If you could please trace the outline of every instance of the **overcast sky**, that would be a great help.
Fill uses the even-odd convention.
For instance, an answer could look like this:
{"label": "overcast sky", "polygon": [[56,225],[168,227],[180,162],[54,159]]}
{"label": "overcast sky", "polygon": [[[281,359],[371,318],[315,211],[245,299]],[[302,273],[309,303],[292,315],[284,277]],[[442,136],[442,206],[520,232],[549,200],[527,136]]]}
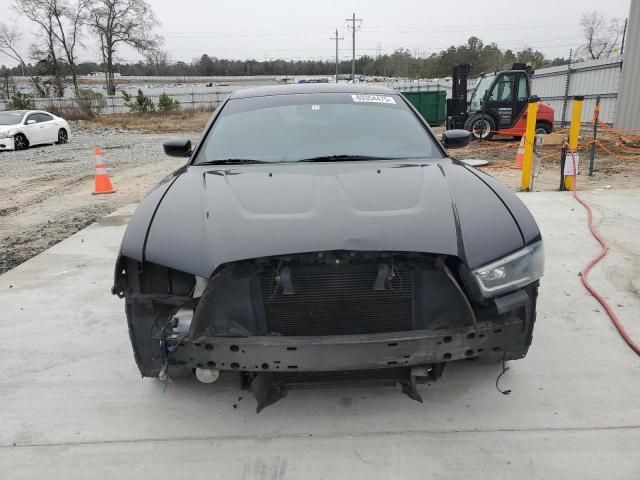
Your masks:
{"label": "overcast sky", "polygon": [[[315,58],[334,59],[336,45],[329,38],[337,28],[345,40],[340,43],[340,56],[347,60],[351,55],[351,37],[345,19],[355,12],[362,21],[356,40],[356,55],[390,53],[401,47],[425,56],[465,41],[471,35],[479,36],[485,43],[495,42],[502,48],[521,49],[529,46],[542,51],[549,57],[567,57],[570,48],[579,46],[582,41],[579,19],[583,13],[595,10],[605,13],[608,17],[623,18],[628,15],[630,0],[539,0],[528,2],[513,0],[467,0],[449,1],[405,0],[398,2],[386,0],[337,0],[333,1],[285,0],[148,0],[161,24],[157,32],[165,37],[165,47],[173,61],[190,61],[205,53],[221,58],[254,59],[260,60],[276,58],[295,59]],[[27,52],[32,25],[11,10],[12,0],[0,0],[0,21],[16,21],[25,33],[22,51]],[[94,41],[85,39],[86,46],[81,54],[82,60],[100,60]],[[122,48],[117,55],[121,61],[135,61],[141,57],[132,49]],[[13,65],[9,58],[0,54],[0,64]],[[531,14],[529,19],[525,14],[528,10]]]}

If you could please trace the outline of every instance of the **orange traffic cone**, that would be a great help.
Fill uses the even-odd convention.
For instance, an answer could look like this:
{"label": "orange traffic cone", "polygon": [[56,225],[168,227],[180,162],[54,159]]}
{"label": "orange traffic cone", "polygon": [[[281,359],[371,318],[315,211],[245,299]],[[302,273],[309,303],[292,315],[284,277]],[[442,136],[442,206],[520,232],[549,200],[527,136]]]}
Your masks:
{"label": "orange traffic cone", "polygon": [[94,190],[92,193],[93,195],[115,193],[116,191],[113,187],[110,178],[108,174],[107,169],[102,160],[100,147],[96,147],[94,150],[95,160],[95,166],[96,170],[95,175],[95,183]]}
{"label": "orange traffic cone", "polygon": [[522,169],[523,160],[524,154],[525,140],[524,135],[522,138],[521,136],[521,141],[518,149],[514,165],[514,168],[521,169]]}

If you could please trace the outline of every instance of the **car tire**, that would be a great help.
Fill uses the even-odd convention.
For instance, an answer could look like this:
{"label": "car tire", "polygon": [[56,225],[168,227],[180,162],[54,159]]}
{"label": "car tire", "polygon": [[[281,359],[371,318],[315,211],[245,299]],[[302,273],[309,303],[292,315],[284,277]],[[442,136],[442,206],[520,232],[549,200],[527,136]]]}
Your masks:
{"label": "car tire", "polygon": [[28,148],[29,148],[29,144],[28,140],[24,134],[19,133],[14,136],[14,150],[18,151],[19,150],[24,150]]}
{"label": "car tire", "polygon": [[488,115],[476,114],[468,118],[465,122],[464,129],[470,131],[472,140],[490,140],[493,136],[496,130],[496,126],[493,118]]}
{"label": "car tire", "polygon": [[550,134],[552,130],[550,125],[544,122],[537,122],[536,125],[535,133],[538,134]]}
{"label": "car tire", "polygon": [[56,143],[59,144],[64,144],[68,143],[68,132],[63,128],[61,128],[58,132],[58,139]]}

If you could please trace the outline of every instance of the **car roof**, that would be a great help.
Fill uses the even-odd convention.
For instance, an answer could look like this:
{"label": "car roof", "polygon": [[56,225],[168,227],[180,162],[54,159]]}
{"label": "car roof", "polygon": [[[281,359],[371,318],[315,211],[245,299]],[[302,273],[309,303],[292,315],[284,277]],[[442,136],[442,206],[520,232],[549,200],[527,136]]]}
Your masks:
{"label": "car roof", "polygon": [[54,115],[50,113],[42,110],[7,110],[5,111],[0,111],[0,113],[6,114],[19,115],[23,115],[35,113],[47,113],[45,114]]}
{"label": "car roof", "polygon": [[319,93],[345,93],[354,94],[383,95],[397,94],[398,92],[385,86],[376,86],[345,83],[314,83],[312,84],[303,84],[281,85],[257,87],[239,90],[231,94],[230,99],[246,98],[279,95],[310,94]]}

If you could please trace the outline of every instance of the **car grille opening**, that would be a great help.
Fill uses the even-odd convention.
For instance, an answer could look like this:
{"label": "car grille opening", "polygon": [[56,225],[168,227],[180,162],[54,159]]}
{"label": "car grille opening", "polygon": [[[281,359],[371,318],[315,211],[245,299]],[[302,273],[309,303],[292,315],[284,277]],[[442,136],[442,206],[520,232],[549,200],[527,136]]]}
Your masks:
{"label": "car grille opening", "polygon": [[291,278],[294,294],[286,295],[276,288],[275,271],[269,270],[260,274],[260,284],[266,319],[267,331],[271,334],[290,336],[313,336],[380,333],[412,330],[413,326],[414,284],[413,271],[407,266],[394,268],[394,278],[389,281],[385,290],[375,290],[374,286],[378,272],[378,263],[347,265],[338,268],[330,266],[302,266],[291,268]]}

